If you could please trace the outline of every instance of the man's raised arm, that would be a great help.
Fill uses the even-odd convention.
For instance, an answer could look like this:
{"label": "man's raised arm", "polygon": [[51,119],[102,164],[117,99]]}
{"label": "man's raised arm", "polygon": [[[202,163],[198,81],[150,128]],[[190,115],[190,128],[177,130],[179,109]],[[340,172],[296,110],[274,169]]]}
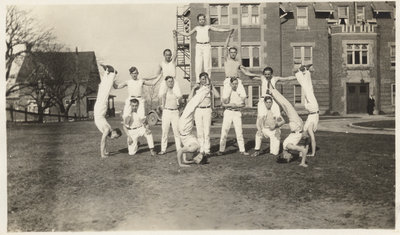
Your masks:
{"label": "man's raised arm", "polygon": [[228,57],[229,53],[229,46],[230,38],[232,37],[234,30],[235,29],[231,29],[231,31],[226,40],[225,44],[224,48],[225,46],[225,61]]}

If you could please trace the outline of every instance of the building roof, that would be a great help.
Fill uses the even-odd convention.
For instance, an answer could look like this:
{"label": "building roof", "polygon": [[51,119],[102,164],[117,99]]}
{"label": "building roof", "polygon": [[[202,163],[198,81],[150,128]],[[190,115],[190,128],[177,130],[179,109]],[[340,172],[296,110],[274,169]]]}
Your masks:
{"label": "building roof", "polygon": [[333,7],[332,6],[329,2],[317,2],[313,4],[314,6],[315,13],[316,12],[328,12],[332,14],[334,11]]}
{"label": "building roof", "polygon": [[392,12],[393,10],[393,8],[391,6],[384,2],[372,2],[371,5],[375,13],[376,11],[376,13],[383,12]]}
{"label": "building roof", "polygon": [[53,75],[58,77],[57,79],[61,78],[65,80],[72,81],[72,80],[79,81],[82,86],[86,87],[87,91],[84,93],[89,94],[96,93],[100,82],[100,76],[97,65],[95,54],[94,52],[36,52],[31,55],[26,55],[18,73],[15,82],[20,83],[27,79],[34,69],[39,63],[45,66],[46,69],[50,71]]}

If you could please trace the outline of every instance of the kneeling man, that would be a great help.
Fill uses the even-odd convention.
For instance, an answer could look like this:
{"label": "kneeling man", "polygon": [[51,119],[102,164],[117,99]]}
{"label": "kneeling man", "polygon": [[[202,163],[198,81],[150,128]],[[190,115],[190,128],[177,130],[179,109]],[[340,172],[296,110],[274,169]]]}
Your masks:
{"label": "kneeling man", "polygon": [[150,154],[155,157],[153,137],[151,132],[146,122],[146,117],[142,116],[138,114],[139,100],[135,98],[130,100],[130,113],[124,117],[123,122],[123,126],[124,130],[128,137],[128,147],[129,155],[135,155],[138,149],[138,138],[144,136],[146,139],[150,150]]}
{"label": "kneeling man", "polygon": [[280,112],[275,112],[271,109],[273,104],[273,98],[267,94],[264,99],[264,103],[266,108],[266,112],[262,116],[258,117],[257,122],[257,132],[255,138],[255,151],[252,156],[259,156],[260,152],[262,137],[269,138],[270,142],[270,153],[276,156],[279,152],[281,131],[280,128],[285,122],[283,118],[281,117]]}

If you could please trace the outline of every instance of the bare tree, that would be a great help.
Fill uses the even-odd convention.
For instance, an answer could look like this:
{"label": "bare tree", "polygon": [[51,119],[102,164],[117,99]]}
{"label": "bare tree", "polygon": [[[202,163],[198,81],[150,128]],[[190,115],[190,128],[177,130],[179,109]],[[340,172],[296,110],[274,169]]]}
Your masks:
{"label": "bare tree", "polygon": [[24,88],[20,90],[20,98],[24,98],[21,100],[27,100],[26,105],[35,104],[37,105],[38,115],[38,122],[43,122],[44,111],[49,108],[55,105],[55,100],[53,95],[51,91],[56,84],[56,82],[49,72],[46,66],[32,59],[32,63],[34,64],[33,69],[29,73],[21,84]]}
{"label": "bare tree", "polygon": [[[52,43],[55,38],[52,33],[52,29],[45,29],[41,27],[35,19],[30,16],[30,12],[24,11],[19,9],[15,6],[7,6],[6,23],[6,81],[8,80],[13,62],[17,59],[24,55],[28,54],[34,51],[39,49],[44,50],[51,48]],[[13,92],[17,87],[12,87],[10,91],[7,91],[7,95]]]}

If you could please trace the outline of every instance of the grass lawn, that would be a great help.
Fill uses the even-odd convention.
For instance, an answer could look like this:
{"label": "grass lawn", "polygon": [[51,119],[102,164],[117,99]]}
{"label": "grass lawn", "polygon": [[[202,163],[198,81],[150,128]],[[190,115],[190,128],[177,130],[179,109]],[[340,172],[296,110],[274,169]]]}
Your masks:
{"label": "grass lawn", "polygon": [[395,128],[395,120],[383,120],[381,121],[374,121],[366,122],[354,123],[353,125],[365,127],[383,128]]}
{"label": "grass lawn", "polygon": [[[231,131],[226,155],[209,158],[209,164],[180,169],[177,165],[175,147],[170,143],[167,156],[151,157],[143,139],[137,156],[128,156],[125,136],[113,142],[110,149],[114,154],[107,159],[101,159],[99,149],[100,134],[93,122],[75,122],[47,124],[13,125],[7,127],[8,193],[8,231],[94,231],[174,229],[277,229],[328,228],[374,228],[395,229],[395,135],[369,135],[323,132],[316,132],[318,147],[317,156],[308,160],[309,168],[298,167],[299,161],[280,165],[269,153],[256,158],[244,157],[238,154],[236,143],[232,146],[234,131]],[[255,129],[244,129],[248,149],[253,148]],[[153,128],[156,150],[159,150],[160,130],[159,126]],[[212,151],[218,150],[219,138],[212,134]],[[112,120],[111,125],[115,126],[120,120]],[[262,149],[268,148],[268,144],[263,142]],[[213,129],[213,133],[219,133],[219,129]],[[171,132],[169,141],[174,141]],[[283,131],[283,136],[288,135],[287,131]]]}

